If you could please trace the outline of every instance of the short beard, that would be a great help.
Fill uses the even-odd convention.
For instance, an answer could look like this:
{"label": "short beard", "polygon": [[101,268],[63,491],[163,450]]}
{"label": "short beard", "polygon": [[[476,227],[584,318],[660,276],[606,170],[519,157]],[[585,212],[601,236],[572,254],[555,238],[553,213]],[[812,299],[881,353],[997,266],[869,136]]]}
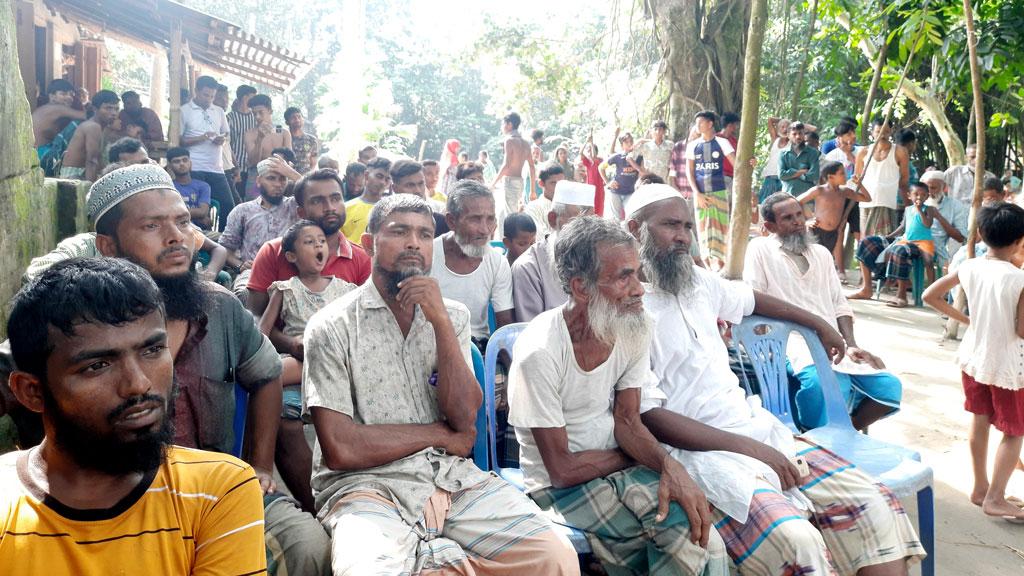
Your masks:
{"label": "short beard", "polygon": [[646,279],[659,289],[671,294],[690,294],[694,288],[695,282],[694,262],[689,252],[677,251],[682,245],[666,249],[658,248],[651,237],[648,226],[645,222],[640,228],[640,249],[641,267]]}
{"label": "short beard", "polygon": [[781,235],[777,234],[777,238],[784,250],[796,254],[803,254],[809,247],[817,242],[815,236],[809,230],[805,229],[801,232],[796,232],[785,235]]}
{"label": "short beard", "polygon": [[115,476],[149,472],[163,463],[167,448],[173,440],[174,394],[166,399],[150,394],[136,396],[127,400],[106,417],[111,424],[127,409],[142,402],[151,400],[164,401],[164,415],[159,427],[138,435],[132,440],[124,441],[111,434],[102,434],[75,421],[61,410],[47,387],[42,386],[44,413],[50,418],[54,431],[53,442],[72,458],[79,467]]}
{"label": "short beard", "polygon": [[646,350],[649,346],[653,322],[644,310],[637,313],[626,313],[621,311],[617,305],[601,294],[595,285],[591,291],[593,296],[587,306],[588,321],[591,330],[596,338],[603,343],[610,346],[623,346],[626,353],[630,358],[637,353]]}
{"label": "short beard", "polygon": [[407,267],[396,270],[387,270],[375,262],[373,265],[374,272],[385,279],[385,286],[386,296],[391,299],[396,298],[400,290],[400,283],[409,278],[426,275],[426,271],[422,268],[418,267]]}
{"label": "short beard", "polygon": [[483,258],[487,253],[490,247],[487,243],[481,245],[477,245],[463,239],[457,232],[453,232],[454,241],[466,257],[471,258]]}
{"label": "short beard", "polygon": [[260,191],[261,198],[271,205],[279,205],[284,201],[284,196],[273,196],[267,195],[264,191]]}
{"label": "short beard", "polygon": [[343,224],[343,220],[339,219],[336,224],[326,224],[326,218],[322,218],[316,222],[323,232],[325,236],[329,237],[335,234],[342,228]]}
{"label": "short beard", "polygon": [[204,313],[209,299],[207,289],[195,270],[190,269],[187,273],[176,276],[153,276],[154,281],[160,290],[163,297],[166,316],[167,320],[189,320],[201,317]]}

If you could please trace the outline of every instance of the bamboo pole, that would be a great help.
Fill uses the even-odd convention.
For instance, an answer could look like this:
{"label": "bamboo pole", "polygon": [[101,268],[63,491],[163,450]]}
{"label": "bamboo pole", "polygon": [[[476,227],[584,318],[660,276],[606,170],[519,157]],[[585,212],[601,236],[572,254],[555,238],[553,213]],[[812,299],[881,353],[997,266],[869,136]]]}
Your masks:
{"label": "bamboo pole", "polygon": [[169,116],[168,137],[171,147],[178,146],[180,137],[180,110],[181,106],[180,99],[180,94],[182,86],[183,63],[182,48],[183,48],[181,21],[175,18],[171,25],[171,39],[169,56],[170,60],[169,67]]}
{"label": "bamboo pole", "polygon": [[[974,258],[977,238],[977,213],[981,206],[984,174],[985,144],[985,116],[983,98],[981,87],[981,76],[976,51],[977,39],[974,25],[973,12],[970,0],[963,0],[964,16],[966,25],[973,96],[973,120],[976,136],[975,140],[976,151],[973,195],[969,217],[969,226],[967,238],[967,259]],[[955,319],[949,318],[946,324],[944,339],[957,339],[959,325]],[[960,310],[964,310],[967,304],[964,292],[961,288],[954,301],[954,306]]]}
{"label": "bamboo pole", "polygon": [[760,87],[761,61],[767,16],[767,0],[753,0],[747,39],[747,50],[744,63],[743,102],[741,113],[741,120],[734,171],[732,216],[730,220],[728,253],[727,260],[727,277],[738,280],[742,273],[751,220],[751,192],[753,177],[753,168],[749,163],[753,157],[758,121],[758,106]]}

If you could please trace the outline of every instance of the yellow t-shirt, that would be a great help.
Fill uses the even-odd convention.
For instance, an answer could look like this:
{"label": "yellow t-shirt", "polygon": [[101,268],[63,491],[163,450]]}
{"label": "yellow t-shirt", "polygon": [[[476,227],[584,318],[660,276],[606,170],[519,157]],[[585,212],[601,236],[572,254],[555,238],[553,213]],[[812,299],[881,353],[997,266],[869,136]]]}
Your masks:
{"label": "yellow t-shirt", "polygon": [[346,214],[345,223],[342,228],[342,233],[348,240],[357,245],[361,246],[361,238],[366,228],[368,221],[370,212],[375,204],[366,202],[358,197],[345,202]]}
{"label": "yellow t-shirt", "polygon": [[21,481],[26,475],[29,451],[12,452],[0,457],[0,567],[2,572],[27,576],[75,576],[89,574],[132,575],[195,575],[212,576],[266,573],[262,493],[252,467],[232,456],[180,447],[169,447],[165,463],[146,477],[132,493],[110,509],[77,510],[66,506]]}
{"label": "yellow t-shirt", "polygon": [[431,198],[432,199],[442,203],[443,204],[447,202],[447,196],[439,191],[435,191]]}

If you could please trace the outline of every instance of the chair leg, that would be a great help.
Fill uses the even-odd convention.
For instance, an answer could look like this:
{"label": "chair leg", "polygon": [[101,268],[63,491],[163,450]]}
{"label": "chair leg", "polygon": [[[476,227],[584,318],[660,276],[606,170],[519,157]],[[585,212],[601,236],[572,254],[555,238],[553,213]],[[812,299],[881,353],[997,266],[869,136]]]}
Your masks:
{"label": "chair leg", "polygon": [[919,537],[928,556],[922,562],[921,570],[922,576],[935,576],[935,545],[934,528],[935,524],[934,511],[934,498],[932,486],[928,486],[920,490],[917,495],[919,527]]}

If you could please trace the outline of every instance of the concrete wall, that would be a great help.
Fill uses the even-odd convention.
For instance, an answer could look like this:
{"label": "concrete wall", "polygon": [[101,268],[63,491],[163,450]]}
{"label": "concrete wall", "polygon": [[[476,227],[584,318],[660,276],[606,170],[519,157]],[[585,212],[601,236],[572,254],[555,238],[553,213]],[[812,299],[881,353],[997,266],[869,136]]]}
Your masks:
{"label": "concrete wall", "polygon": [[0,73],[4,79],[0,83],[0,304],[0,338],[5,338],[9,299],[19,290],[21,274],[31,259],[52,249],[60,239],[86,229],[84,203],[86,186],[81,183],[51,180],[45,181],[34,149],[30,109],[19,72],[14,19],[11,3],[2,1],[0,8]]}

